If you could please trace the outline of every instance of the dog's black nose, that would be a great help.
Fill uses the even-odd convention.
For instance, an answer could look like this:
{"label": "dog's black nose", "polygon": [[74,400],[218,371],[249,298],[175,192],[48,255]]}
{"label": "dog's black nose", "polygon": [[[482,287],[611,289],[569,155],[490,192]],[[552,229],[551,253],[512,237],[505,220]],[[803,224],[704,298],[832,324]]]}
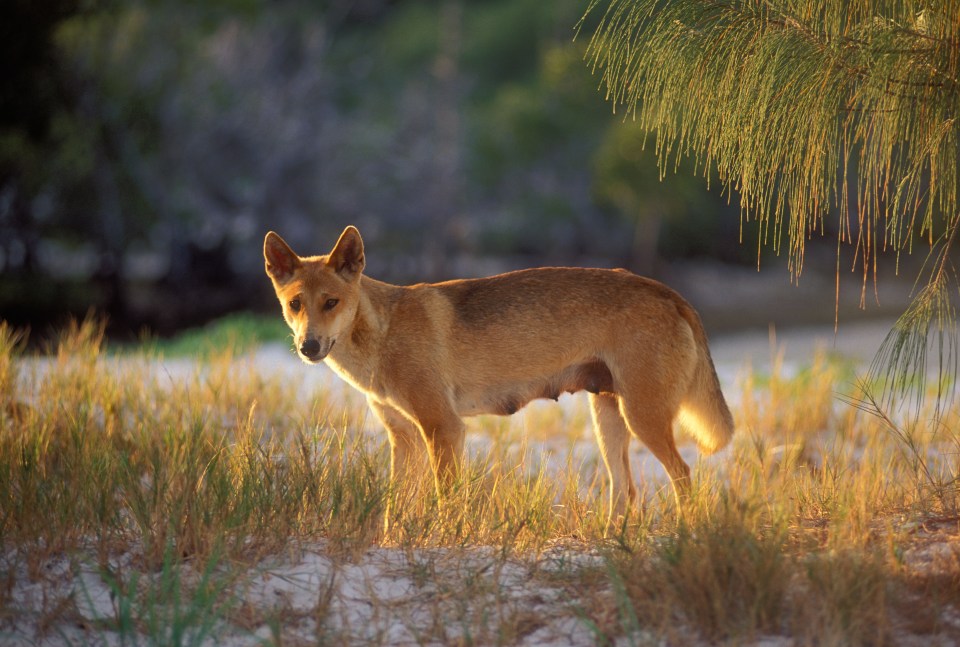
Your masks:
{"label": "dog's black nose", "polygon": [[300,347],[300,353],[307,358],[314,358],[320,353],[320,344],[318,340],[310,338],[303,341]]}

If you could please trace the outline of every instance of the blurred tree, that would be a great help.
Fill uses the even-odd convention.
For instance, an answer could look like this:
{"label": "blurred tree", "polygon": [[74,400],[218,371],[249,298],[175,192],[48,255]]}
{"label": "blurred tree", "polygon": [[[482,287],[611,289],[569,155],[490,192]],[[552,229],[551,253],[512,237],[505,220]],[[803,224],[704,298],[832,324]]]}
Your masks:
{"label": "blurred tree", "polygon": [[38,240],[29,227],[38,211],[46,211],[45,206],[35,202],[49,174],[43,157],[56,138],[54,122],[71,104],[54,39],[58,25],[81,10],[80,0],[11,0],[0,5],[0,272],[29,271],[36,263]]}
{"label": "blurred tree", "polygon": [[446,258],[454,240],[453,231],[462,217],[459,197],[462,189],[462,161],[461,88],[462,84],[461,59],[463,19],[463,4],[461,0],[443,0],[439,8],[437,56],[432,67],[437,86],[434,112],[436,127],[433,135],[434,161],[433,180],[430,185],[431,199],[429,218],[433,235],[427,238],[425,251],[430,263],[427,273],[434,276],[447,276]]}
{"label": "blurred tree", "polygon": [[806,239],[824,228],[825,218],[838,213],[838,243],[855,243],[864,274],[864,287],[882,249],[910,251],[918,235],[931,245],[926,283],[886,340],[877,358],[889,380],[886,404],[898,394],[924,398],[930,334],[939,365],[938,402],[946,404],[955,392],[960,346],[956,319],[957,277],[950,254],[960,228],[957,187],[960,180],[960,4],[902,0],[736,0],[720,3],[691,0],[596,0],[587,12],[595,15],[601,2],[606,8],[589,46],[589,59],[601,73],[608,99],[633,113],[643,128],[656,134],[656,150],[664,168],[678,155],[692,155],[705,174],[714,166],[721,181],[741,194],[743,211],[764,223],[764,238],[778,248],[784,238],[794,274],[802,271]]}
{"label": "blurred tree", "polygon": [[[16,50],[3,60],[24,61],[0,81],[0,231],[0,265],[19,273],[20,280],[5,271],[1,307],[6,317],[43,318],[45,307],[82,311],[95,306],[122,323],[128,314],[129,274],[138,249],[163,260],[153,265],[148,281],[161,273],[168,288],[182,298],[190,286],[229,287],[238,279],[229,262],[236,245],[256,238],[285,197],[305,195],[297,186],[309,181],[310,162],[325,151],[314,146],[317,124],[329,117],[324,91],[330,85],[324,64],[331,28],[375,19],[388,2],[343,0],[325,3],[322,13],[297,0],[276,8],[262,0],[218,0],[199,4],[145,0],[117,3],[91,2],[10,3],[10,20],[0,20],[4,44]],[[224,291],[193,305],[201,318],[243,303],[241,290]],[[185,314],[155,292],[140,306],[178,319]],[[93,263],[75,261],[84,255],[94,255]],[[51,275],[51,264],[64,268],[58,276]],[[75,302],[65,303],[61,294],[76,295]]]}
{"label": "blurred tree", "polygon": [[[401,282],[483,271],[471,263],[472,255],[529,254],[523,263],[572,262],[630,263],[634,212],[626,219],[598,202],[589,161],[610,127],[617,127],[582,62],[583,47],[571,41],[573,23],[582,12],[581,0],[414,0],[211,0],[201,3],[180,0],[41,0],[0,4],[2,39],[12,74],[0,76],[0,316],[37,324],[91,308],[108,311],[118,330],[148,325],[160,333],[241,307],[275,305],[258,263],[264,230],[277,228],[301,251],[323,249],[347,222],[356,222],[379,253],[371,258],[371,271]],[[675,223],[700,224],[678,208]],[[250,285],[264,287],[262,295],[250,293]]]}
{"label": "blurred tree", "polygon": [[[698,214],[711,211],[711,201],[704,185],[689,173],[674,173],[665,176],[652,160],[653,154],[646,150],[647,132],[632,120],[612,125],[607,131],[593,158],[594,191],[599,202],[613,207],[635,227],[633,246],[635,259],[632,265],[643,274],[655,276],[657,272],[657,258],[662,230],[666,221],[696,218]],[[694,235],[707,240],[717,233],[716,218],[709,218],[704,222],[699,222]],[[691,241],[691,247],[701,247],[706,243]]]}
{"label": "blurred tree", "polygon": [[582,51],[568,43],[547,42],[538,56],[530,80],[502,84],[491,97],[477,104],[473,120],[471,169],[480,186],[478,201],[485,205],[492,234],[506,238],[506,248],[541,255],[550,253],[559,258],[574,259],[586,249],[606,249],[614,258],[629,253],[629,243],[617,250],[618,233],[612,241],[605,237],[604,213],[599,213],[592,198],[590,172],[584,165],[611,122],[609,112],[598,99],[582,63]]}

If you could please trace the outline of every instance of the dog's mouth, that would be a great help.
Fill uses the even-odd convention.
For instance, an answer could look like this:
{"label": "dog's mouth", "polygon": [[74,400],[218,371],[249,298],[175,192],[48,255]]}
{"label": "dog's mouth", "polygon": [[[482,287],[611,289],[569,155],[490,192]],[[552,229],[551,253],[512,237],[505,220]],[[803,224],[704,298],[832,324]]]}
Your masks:
{"label": "dog's mouth", "polygon": [[306,338],[297,348],[298,353],[305,362],[313,364],[322,362],[332,349],[336,341],[335,338],[324,339]]}

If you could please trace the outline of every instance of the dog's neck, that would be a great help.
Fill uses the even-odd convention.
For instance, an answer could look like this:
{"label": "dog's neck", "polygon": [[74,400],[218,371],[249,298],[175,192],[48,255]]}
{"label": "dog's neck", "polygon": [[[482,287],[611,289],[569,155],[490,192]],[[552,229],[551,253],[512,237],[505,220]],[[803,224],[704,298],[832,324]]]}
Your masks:
{"label": "dog's neck", "polygon": [[363,391],[369,392],[374,390],[374,380],[380,355],[380,347],[389,325],[392,309],[404,288],[377,281],[364,275],[361,279],[360,298],[356,314],[350,327],[342,333],[327,358],[327,362],[341,377]]}

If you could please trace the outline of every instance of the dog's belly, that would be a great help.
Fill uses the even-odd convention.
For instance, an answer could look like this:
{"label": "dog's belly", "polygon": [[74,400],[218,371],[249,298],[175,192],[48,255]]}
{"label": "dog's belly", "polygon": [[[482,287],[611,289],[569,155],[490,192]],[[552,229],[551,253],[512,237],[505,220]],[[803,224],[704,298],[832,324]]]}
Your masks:
{"label": "dog's belly", "polygon": [[535,399],[557,399],[562,393],[573,393],[585,390],[592,393],[615,392],[612,376],[606,364],[599,360],[593,360],[572,365],[553,375],[510,381],[482,387],[457,387],[454,394],[456,410],[460,416],[469,416],[482,414],[511,415]]}

